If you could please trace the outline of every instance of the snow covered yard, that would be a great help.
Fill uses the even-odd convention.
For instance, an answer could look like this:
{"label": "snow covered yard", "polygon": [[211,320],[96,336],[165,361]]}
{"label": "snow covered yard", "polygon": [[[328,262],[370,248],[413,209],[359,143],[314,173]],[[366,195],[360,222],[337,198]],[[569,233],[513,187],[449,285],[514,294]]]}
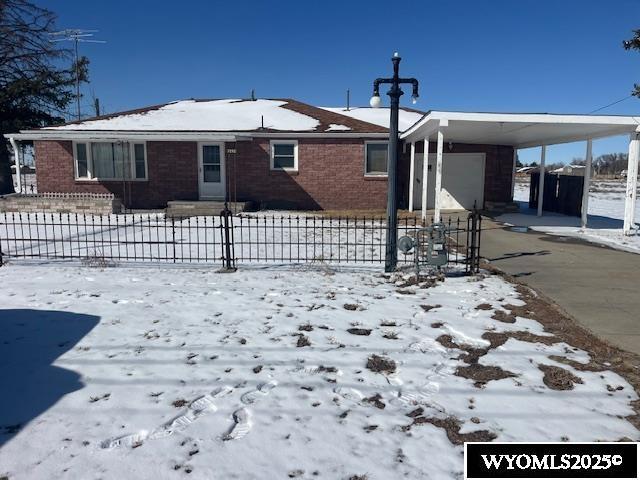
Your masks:
{"label": "snow covered yard", "polygon": [[[514,194],[514,200],[520,202],[521,213],[509,213],[498,216],[497,220],[511,225],[526,227],[545,233],[579,238],[587,241],[606,245],[619,249],[636,253],[640,253],[640,231],[636,230],[635,235],[624,236],[622,231],[624,212],[626,184],[623,180],[593,180],[590,188],[588,211],[589,215],[587,228],[582,230],[580,218],[547,212],[541,217],[537,217],[535,211],[528,208],[529,194],[529,182],[517,181]],[[636,203],[635,223],[640,225],[640,194]]]}
{"label": "snow covered yard", "polygon": [[0,398],[0,475],[10,479],[101,478],[321,478],[333,479],[461,478],[463,442],[476,440],[529,441],[640,439],[634,408],[639,398],[631,384],[617,372],[628,362],[614,351],[608,360],[565,343],[561,335],[545,329],[541,323],[553,324],[553,313],[531,294],[497,276],[455,277],[415,284],[400,274],[391,278],[373,270],[332,270],[322,267],[243,269],[233,274],[219,274],[204,268],[106,268],[10,265],[0,268],[0,370],[4,393]]}

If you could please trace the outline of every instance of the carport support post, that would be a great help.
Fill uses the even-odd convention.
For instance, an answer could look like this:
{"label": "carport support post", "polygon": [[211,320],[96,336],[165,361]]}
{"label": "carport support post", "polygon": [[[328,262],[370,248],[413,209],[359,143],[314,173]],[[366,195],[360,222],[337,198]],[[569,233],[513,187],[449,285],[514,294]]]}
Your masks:
{"label": "carport support post", "polygon": [[627,185],[625,199],[625,210],[623,231],[624,235],[631,235],[635,216],[635,208],[637,192],[638,160],[640,152],[640,144],[639,133],[633,133],[630,138],[628,154],[627,181]]}
{"label": "carport support post", "polygon": [[17,192],[22,194],[22,183],[20,163],[20,151],[17,143],[14,137],[10,137],[9,140],[11,145],[14,152],[14,158],[16,171],[17,185]]}
{"label": "carport support post", "polygon": [[539,173],[538,199],[538,205],[537,216],[542,216],[543,209],[544,187],[545,171],[546,149],[546,145],[542,145],[541,150],[541,155]]}
{"label": "carport support post", "polygon": [[591,175],[592,161],[592,139],[587,140],[585,163],[585,169],[584,176],[583,189],[581,217],[581,226],[583,229],[587,227],[588,217],[588,211],[589,191]]}
{"label": "carport support post", "polygon": [[428,173],[429,142],[428,138],[424,138],[424,143],[423,164],[422,177],[422,186],[421,209],[422,225],[426,227],[427,217],[427,195]]}
{"label": "carport support post", "polygon": [[441,220],[441,199],[443,159],[443,149],[444,137],[443,130],[440,126],[437,133],[436,167],[435,188],[435,204],[434,223],[439,223]]}
{"label": "carport support post", "polygon": [[513,203],[515,192],[515,186],[517,163],[518,153],[518,149],[514,147],[513,150],[513,156],[512,175],[511,196],[511,200]]}
{"label": "carport support post", "polygon": [[414,207],[413,208],[414,197],[414,193],[415,171],[415,142],[411,142],[410,147],[410,167],[409,190],[409,211],[413,213]]}

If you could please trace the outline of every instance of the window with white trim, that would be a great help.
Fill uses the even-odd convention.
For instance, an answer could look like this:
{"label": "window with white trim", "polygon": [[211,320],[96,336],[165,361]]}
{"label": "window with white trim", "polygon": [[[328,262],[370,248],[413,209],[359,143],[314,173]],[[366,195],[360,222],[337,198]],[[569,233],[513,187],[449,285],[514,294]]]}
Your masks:
{"label": "window with white trim", "polygon": [[76,179],[112,180],[147,180],[147,170],[146,147],[145,143],[139,142],[75,142],[74,148]]}
{"label": "window with white trim", "polygon": [[294,140],[273,140],[270,142],[271,152],[271,169],[273,170],[298,171],[298,142]]}
{"label": "window with white trim", "polygon": [[387,165],[388,163],[388,142],[367,142],[365,145],[365,175],[378,176],[386,176],[388,171]]}

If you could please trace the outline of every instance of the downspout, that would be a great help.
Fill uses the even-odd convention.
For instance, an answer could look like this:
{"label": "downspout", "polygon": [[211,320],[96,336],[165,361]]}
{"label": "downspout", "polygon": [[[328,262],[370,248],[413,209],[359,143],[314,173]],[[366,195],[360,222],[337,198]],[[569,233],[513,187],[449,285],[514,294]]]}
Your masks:
{"label": "downspout", "polygon": [[17,188],[18,192],[16,193],[22,193],[22,183],[20,163],[20,151],[18,147],[17,143],[14,137],[8,137],[14,153],[14,160],[16,167]]}

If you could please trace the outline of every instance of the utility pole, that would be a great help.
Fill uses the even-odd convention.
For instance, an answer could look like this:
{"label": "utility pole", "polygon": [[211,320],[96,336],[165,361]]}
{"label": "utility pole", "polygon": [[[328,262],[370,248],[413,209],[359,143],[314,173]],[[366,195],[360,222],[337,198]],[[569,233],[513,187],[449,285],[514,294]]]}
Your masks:
{"label": "utility pole", "polygon": [[73,29],[67,29],[51,33],[52,37],[51,42],[70,41],[74,42],[76,85],[77,121],[81,120],[80,95],[80,72],[79,59],[78,44],[79,42],[100,43],[106,43],[106,41],[88,39],[99,30]]}
{"label": "utility pole", "polygon": [[380,107],[379,84],[391,84],[388,94],[390,98],[390,132],[388,150],[388,164],[387,168],[388,184],[387,213],[387,230],[385,260],[385,272],[394,272],[397,266],[397,180],[398,146],[399,141],[398,134],[399,102],[404,92],[400,89],[401,84],[412,84],[412,102],[416,103],[418,96],[418,80],[414,78],[399,78],[399,65],[401,58],[396,51],[391,59],[393,64],[393,78],[377,78],[373,84],[373,95],[370,101],[371,107],[376,108]]}

